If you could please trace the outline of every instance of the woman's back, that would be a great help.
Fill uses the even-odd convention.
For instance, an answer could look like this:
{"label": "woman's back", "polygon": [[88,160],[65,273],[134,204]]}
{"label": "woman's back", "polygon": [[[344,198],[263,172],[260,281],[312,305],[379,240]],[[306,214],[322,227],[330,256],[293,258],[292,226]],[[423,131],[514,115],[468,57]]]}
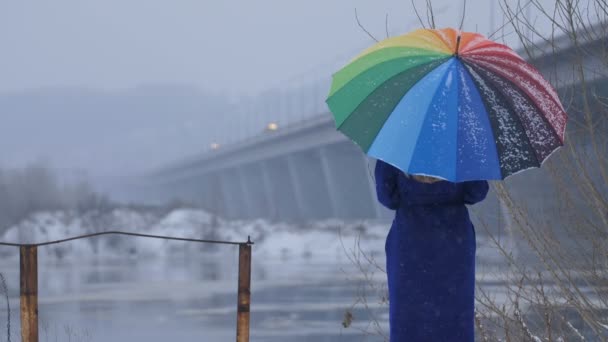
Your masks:
{"label": "woman's back", "polygon": [[391,341],[439,341],[472,342],[474,338],[474,309],[475,233],[465,204],[472,204],[484,199],[489,188],[486,181],[476,182],[454,183],[442,181],[429,184],[420,182],[379,160],[376,169],[376,183],[379,201],[397,213],[386,242],[387,268],[389,288],[391,335]]}

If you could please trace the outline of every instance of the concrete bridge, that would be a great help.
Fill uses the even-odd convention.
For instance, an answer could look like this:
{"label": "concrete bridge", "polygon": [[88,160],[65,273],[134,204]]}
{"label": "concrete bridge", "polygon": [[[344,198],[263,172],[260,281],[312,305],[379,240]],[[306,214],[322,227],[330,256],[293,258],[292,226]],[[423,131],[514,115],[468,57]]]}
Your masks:
{"label": "concrete bridge", "polygon": [[[390,219],[391,213],[379,206],[375,197],[373,175],[374,161],[368,159],[353,143],[336,131],[331,114],[318,104],[311,107],[312,112],[286,126],[282,125],[228,145],[216,145],[199,155],[155,171],[146,181],[146,188],[155,190],[147,195],[162,200],[174,198],[190,201],[224,217],[234,219],[264,218],[273,220],[300,221],[332,218],[349,219]],[[530,60],[544,74],[562,89],[571,91],[573,82],[578,79],[572,67],[573,56],[572,49],[564,38],[556,53],[532,56]],[[514,177],[507,182],[509,186],[519,192],[540,210],[555,210],[548,199],[554,189],[540,170],[526,172],[526,177]],[[587,77],[594,81],[595,90],[608,95],[608,82],[595,71],[602,67],[602,62],[588,54],[583,57],[589,73]],[[484,205],[487,218],[500,227],[501,216],[496,199],[489,199]],[[327,79],[310,99],[322,103],[330,83]],[[583,134],[579,140],[569,124],[571,143],[582,144],[587,143]],[[605,42],[597,41],[586,44],[586,48],[595,50],[605,48]],[[575,103],[577,94],[568,93],[569,98],[573,96]]]}
{"label": "concrete bridge", "polygon": [[194,202],[227,218],[240,219],[262,218],[293,221],[314,220],[332,218],[365,219],[387,218],[389,213],[377,204],[372,176],[374,161],[369,159],[351,142],[335,130],[332,115],[328,112],[282,129],[268,132],[240,143],[203,154],[198,158],[182,162],[164,169],[157,175],[160,187],[158,191],[166,196],[178,198]]}

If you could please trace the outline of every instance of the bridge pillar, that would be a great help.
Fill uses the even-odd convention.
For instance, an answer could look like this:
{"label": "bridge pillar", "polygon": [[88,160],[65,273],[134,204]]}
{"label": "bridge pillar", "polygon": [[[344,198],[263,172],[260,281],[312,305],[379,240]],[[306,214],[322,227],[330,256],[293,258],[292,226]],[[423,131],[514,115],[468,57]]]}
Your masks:
{"label": "bridge pillar", "polygon": [[272,199],[269,197],[269,193],[266,187],[267,181],[259,162],[254,164],[249,164],[243,167],[239,168],[241,178],[245,188],[245,193],[248,199],[249,205],[251,211],[249,217],[253,219],[262,218],[270,218],[271,211],[270,207]]}
{"label": "bridge pillar", "polygon": [[352,219],[366,219],[372,217],[377,217],[376,201],[375,196],[371,197],[367,166],[362,167],[362,161],[361,152],[356,146],[349,142],[345,143],[340,143],[328,146],[324,151],[327,159],[328,179],[330,188],[333,193],[333,201],[336,206],[336,213],[339,218]]}
{"label": "bridge pillar", "polygon": [[189,177],[176,180],[166,184],[166,188],[169,195],[168,200],[179,200],[184,201],[189,204],[196,205],[201,205],[201,193],[203,190],[200,183],[197,178],[193,177]]}
{"label": "bridge pillar", "polygon": [[256,207],[256,201],[253,195],[252,183],[253,180],[251,176],[244,171],[244,167],[237,167],[235,170],[241,191],[241,195],[243,200],[244,207],[242,208],[244,209],[242,217],[248,219],[258,217],[259,213]]}
{"label": "bridge pillar", "polygon": [[336,186],[337,184],[334,180],[333,172],[332,171],[330,165],[328,154],[326,147],[320,147],[318,151],[319,156],[323,173],[323,180],[324,180],[326,189],[328,189],[328,196],[331,209],[331,217],[335,218],[340,217],[340,206],[338,192],[339,191]]}
{"label": "bridge pillar", "polygon": [[281,220],[295,220],[299,219],[299,213],[297,199],[291,177],[288,164],[286,158],[275,158],[269,160],[266,162],[268,174],[270,181],[270,188],[272,192],[272,197],[276,206],[276,219]]}
{"label": "bridge pillar", "polygon": [[199,175],[185,179],[182,183],[184,189],[182,192],[185,196],[189,203],[194,204],[192,205],[200,206],[204,208],[208,208],[210,197],[210,191],[212,183],[210,178],[208,174]]}
{"label": "bridge pillar", "polygon": [[238,217],[242,217],[243,209],[245,205],[242,194],[242,190],[239,182],[234,172],[227,170],[220,170],[219,173],[220,182],[222,190],[225,196],[224,204],[224,215],[226,218],[233,219]]}
{"label": "bridge pillar", "polygon": [[361,154],[362,157],[363,167],[366,172],[368,183],[369,194],[374,204],[375,218],[378,219],[384,218],[387,214],[381,205],[377,200],[377,196],[376,191],[374,169],[375,171],[375,161],[368,157],[364,154]]}
{"label": "bridge pillar", "polygon": [[297,211],[297,219],[306,218],[307,206],[303,197],[303,192],[301,180],[297,168],[295,158],[293,155],[287,155],[286,160],[289,172],[290,177],[291,187],[293,191],[295,199],[295,203]]}
{"label": "bridge pillar", "polygon": [[204,192],[205,192],[204,196],[203,205],[208,211],[215,215],[224,216],[226,212],[227,205],[226,192],[224,188],[221,183],[221,178],[216,174],[207,174],[205,178]]}
{"label": "bridge pillar", "polygon": [[178,198],[181,199],[186,200],[183,187],[183,179],[182,181],[178,180],[173,180],[163,185],[166,193],[168,201],[170,201],[174,200]]}
{"label": "bridge pillar", "polygon": [[263,161],[258,164],[258,168],[261,176],[262,184],[265,196],[267,203],[267,209],[266,216],[271,219],[274,220],[278,218],[277,204],[277,200],[274,196],[272,187],[272,183],[269,172],[267,162]]}
{"label": "bridge pillar", "polygon": [[192,187],[194,190],[196,198],[196,204],[204,208],[208,208],[209,195],[211,183],[209,179],[208,175],[202,175],[197,177],[193,181],[194,183]]}
{"label": "bridge pillar", "polygon": [[306,220],[322,219],[333,217],[333,208],[322,165],[318,153],[311,151],[305,151],[293,154],[289,156],[290,166],[294,180],[294,185],[300,200],[301,217]]}

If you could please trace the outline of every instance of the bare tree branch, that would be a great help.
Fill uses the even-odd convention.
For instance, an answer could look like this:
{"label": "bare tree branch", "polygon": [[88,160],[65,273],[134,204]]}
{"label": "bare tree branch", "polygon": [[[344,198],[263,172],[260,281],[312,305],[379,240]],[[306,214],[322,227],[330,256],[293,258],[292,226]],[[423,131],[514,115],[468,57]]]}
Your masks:
{"label": "bare tree branch", "polygon": [[432,0],[426,0],[427,16],[427,20],[429,23],[430,28],[435,29],[436,29],[434,14],[434,10],[432,4]]}
{"label": "bare tree branch", "polygon": [[418,19],[421,26],[426,29],[426,27],[422,19],[414,2],[414,0],[411,0],[412,7]]}
{"label": "bare tree branch", "polygon": [[[503,28],[512,23],[516,16],[520,14],[522,10],[529,6],[532,1],[533,0],[528,0],[526,4],[519,10],[511,20],[509,20],[502,25],[487,37],[488,39],[492,39],[492,38],[497,32],[502,30]],[[502,8],[502,4],[501,2],[501,6]]]}
{"label": "bare tree branch", "polygon": [[466,15],[466,11],[467,1],[465,0],[463,2],[463,12],[461,20],[459,27],[459,30],[462,31]]}
{"label": "bare tree branch", "polygon": [[359,19],[357,10],[355,7],[355,16],[358,26],[372,39],[377,42],[379,42],[379,40],[374,37],[361,23]]}

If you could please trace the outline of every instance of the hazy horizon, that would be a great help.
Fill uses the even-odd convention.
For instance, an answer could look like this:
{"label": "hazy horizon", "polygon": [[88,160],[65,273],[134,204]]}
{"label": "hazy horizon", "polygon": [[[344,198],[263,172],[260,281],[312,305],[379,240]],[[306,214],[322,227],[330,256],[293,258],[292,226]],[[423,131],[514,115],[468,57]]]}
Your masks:
{"label": "hazy horizon", "polygon": [[[386,14],[389,35],[402,34],[421,26],[409,1],[382,0],[282,2],[274,0],[217,2],[209,3],[190,0],[167,2],[158,0],[104,1],[57,0],[53,2],[0,2],[0,40],[3,50],[0,64],[0,167],[16,167],[42,159],[59,169],[78,169],[95,176],[114,177],[142,170],[204,151],[212,141],[226,143],[263,130],[265,121],[276,120],[284,104],[264,104],[255,108],[254,114],[269,117],[249,119],[252,109],[238,108],[241,103],[261,94],[279,99],[316,84],[328,84],[332,74],[360,51],[375,42],[358,26],[355,16],[356,7],[361,22],[377,39],[387,37]],[[487,34],[504,25],[498,1],[475,3],[468,1],[463,29]],[[460,26],[464,1],[435,0],[434,4],[437,27]],[[323,93],[303,98],[307,107],[301,110],[318,111],[323,105]],[[514,44],[518,40],[507,25],[504,39]],[[425,16],[424,1],[416,1],[419,11]],[[252,124],[243,132],[234,132],[234,127]]]}
{"label": "hazy horizon", "polygon": [[[283,80],[306,76],[306,72],[337,60],[346,61],[360,49],[374,42],[357,26],[354,12],[357,7],[361,23],[379,39],[386,37],[385,14],[389,14],[389,30],[392,35],[405,33],[420,26],[409,1],[331,1],[284,2],[269,0],[220,2],[209,4],[188,0],[171,2],[134,0],[85,1],[59,0],[52,3],[5,3],[0,6],[0,40],[4,48],[3,62],[0,66],[0,93],[29,89],[70,86],[104,90],[129,89],[148,84],[172,84],[196,86],[203,90],[213,89],[225,92],[254,94]],[[466,16],[477,20],[465,20],[464,29],[488,33],[498,18],[489,15],[491,7],[488,1],[483,4],[468,4]],[[437,26],[459,26],[462,9],[462,1],[434,1]],[[418,1],[419,10],[425,2]],[[501,9],[495,5],[495,12]]]}

